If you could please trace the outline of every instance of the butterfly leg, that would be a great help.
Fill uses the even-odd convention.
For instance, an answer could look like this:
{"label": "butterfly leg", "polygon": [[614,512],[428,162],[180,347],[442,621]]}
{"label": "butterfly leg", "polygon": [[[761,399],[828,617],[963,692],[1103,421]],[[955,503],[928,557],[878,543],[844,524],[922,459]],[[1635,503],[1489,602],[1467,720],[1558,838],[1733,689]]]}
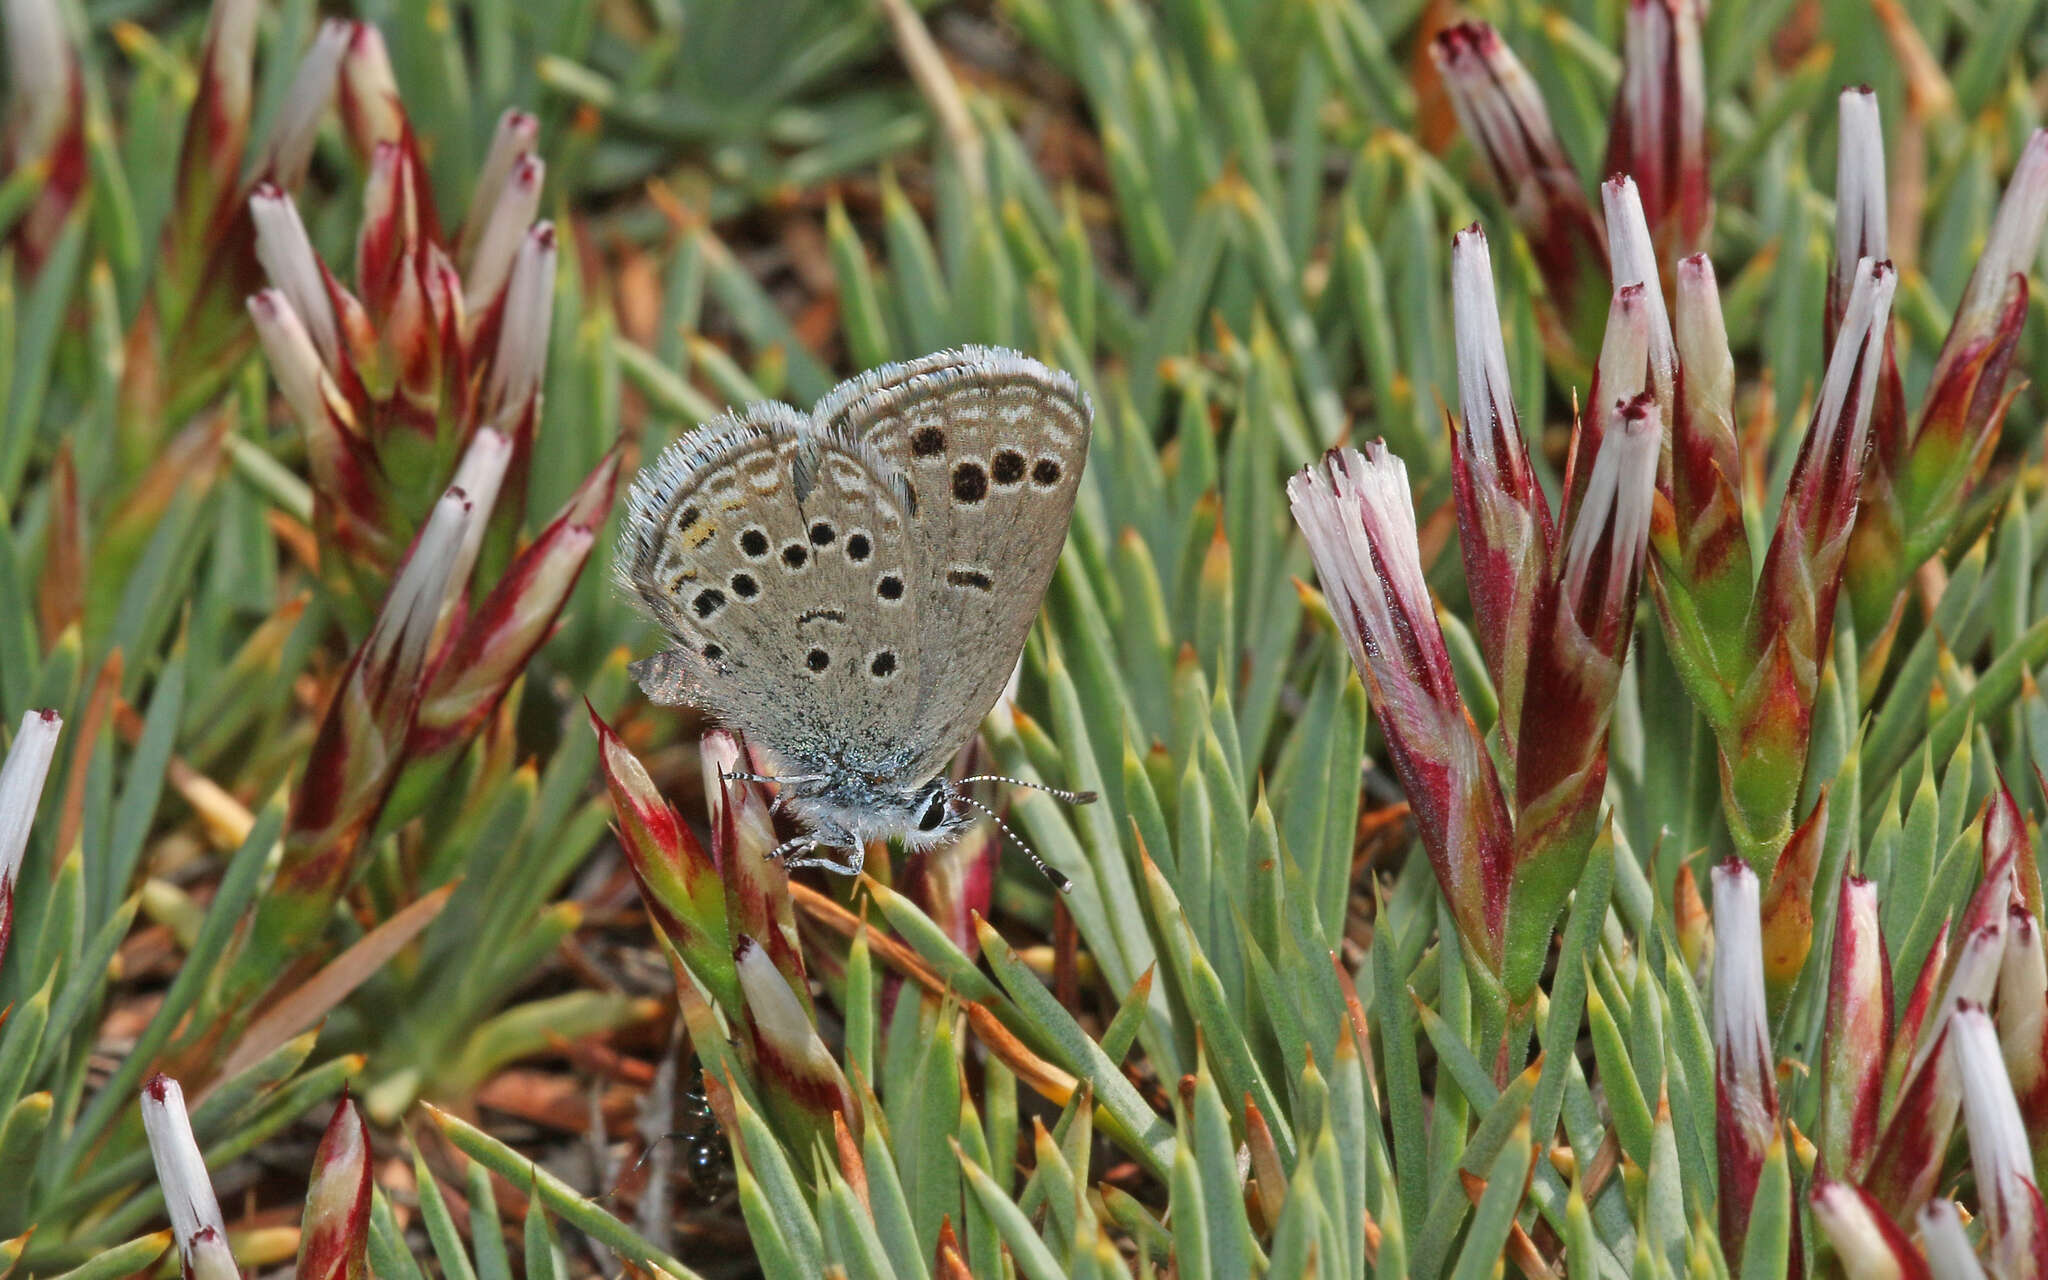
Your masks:
{"label": "butterfly leg", "polygon": [[825,860],[800,857],[818,848],[821,843],[814,837],[805,835],[791,838],[771,849],[766,856],[769,860],[781,862],[789,869],[814,865],[825,865]]}

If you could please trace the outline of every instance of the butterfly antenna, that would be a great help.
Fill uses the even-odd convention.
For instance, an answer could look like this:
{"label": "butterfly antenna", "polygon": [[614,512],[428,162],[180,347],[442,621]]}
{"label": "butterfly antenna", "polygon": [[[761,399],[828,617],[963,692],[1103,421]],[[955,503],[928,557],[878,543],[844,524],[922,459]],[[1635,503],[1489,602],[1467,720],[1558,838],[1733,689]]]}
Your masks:
{"label": "butterfly antenna", "polygon": [[1065,802],[1077,805],[1095,803],[1099,797],[1095,791],[1077,791],[1058,788],[1006,775],[985,775],[968,776],[959,780],[961,784],[980,782],[992,782],[1010,785],[1043,792]]}
{"label": "butterfly antenna", "polygon": [[821,774],[776,776],[738,770],[721,771],[720,777],[727,782],[747,782],[784,784],[818,782],[828,780],[828,775]]}
{"label": "butterfly antenna", "polygon": [[1071,882],[1063,874],[1046,864],[1031,846],[1002,820],[993,809],[964,794],[955,793],[957,799],[989,817],[997,826],[1027,857],[1036,868],[1043,875],[1062,893],[1071,893]]}

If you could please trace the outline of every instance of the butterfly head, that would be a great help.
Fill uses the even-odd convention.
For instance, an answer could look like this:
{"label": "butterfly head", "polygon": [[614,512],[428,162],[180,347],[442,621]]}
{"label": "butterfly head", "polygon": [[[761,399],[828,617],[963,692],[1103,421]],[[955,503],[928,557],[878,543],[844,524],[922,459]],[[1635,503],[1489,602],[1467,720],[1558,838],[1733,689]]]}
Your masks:
{"label": "butterfly head", "polygon": [[858,848],[870,840],[900,838],[906,849],[917,850],[945,843],[956,837],[975,818],[972,809],[961,802],[956,788],[942,776],[912,787],[855,776],[823,778],[816,785],[787,787],[785,805],[822,843],[839,848]]}

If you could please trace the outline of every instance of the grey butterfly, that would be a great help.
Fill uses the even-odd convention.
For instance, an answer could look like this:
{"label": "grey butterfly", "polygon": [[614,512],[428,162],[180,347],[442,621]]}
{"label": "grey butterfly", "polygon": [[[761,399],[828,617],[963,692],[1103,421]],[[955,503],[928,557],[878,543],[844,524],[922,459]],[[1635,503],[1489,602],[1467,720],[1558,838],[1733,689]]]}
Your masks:
{"label": "grey butterfly", "polygon": [[634,481],[617,562],[622,584],[678,645],[632,666],[633,675],[653,702],[698,706],[773,757],[783,806],[807,829],[777,851],[789,864],[858,872],[867,840],[899,838],[912,850],[941,842],[972,821],[974,804],[944,772],[1007,684],[1060,555],[1087,455],[1093,408],[1072,377],[1011,350],[967,346],[870,371],[831,390],[807,416],[782,403],[759,403],[701,427],[670,446]]}

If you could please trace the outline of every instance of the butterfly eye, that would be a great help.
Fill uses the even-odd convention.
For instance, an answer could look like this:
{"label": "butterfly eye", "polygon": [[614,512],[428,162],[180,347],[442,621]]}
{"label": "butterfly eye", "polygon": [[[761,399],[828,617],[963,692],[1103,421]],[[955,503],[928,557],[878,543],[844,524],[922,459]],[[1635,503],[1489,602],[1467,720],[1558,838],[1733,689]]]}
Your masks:
{"label": "butterfly eye", "polygon": [[946,797],[942,793],[934,791],[929,798],[917,821],[918,830],[929,832],[939,828],[947,815]]}

